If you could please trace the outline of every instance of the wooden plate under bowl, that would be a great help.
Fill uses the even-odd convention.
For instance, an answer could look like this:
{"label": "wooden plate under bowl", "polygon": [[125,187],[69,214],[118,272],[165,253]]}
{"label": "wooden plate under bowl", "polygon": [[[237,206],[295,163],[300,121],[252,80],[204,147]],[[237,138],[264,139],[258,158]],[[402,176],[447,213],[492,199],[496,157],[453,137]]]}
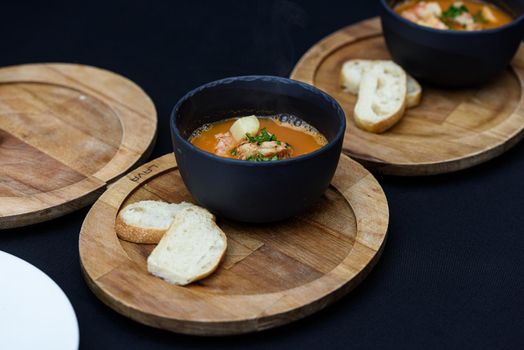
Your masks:
{"label": "wooden plate under bowl", "polygon": [[345,28],[325,38],[311,48],[299,61],[291,74],[291,78],[311,84],[333,96],[342,105],[348,119],[348,125],[345,137],[344,152],[363,163],[366,167],[386,174],[401,175],[426,175],[450,172],[476,165],[499,155],[518,142],[524,135],[524,98],[522,92],[524,69],[524,46],[520,47],[510,67],[493,82],[474,89],[446,90],[423,86],[423,99],[421,105],[407,111],[404,117],[396,126],[382,134],[368,133],[357,128],[352,118],[356,97],[344,91],[340,85],[340,73],[343,63],[350,59],[391,59],[383,39],[379,18],[374,18]]}
{"label": "wooden plate under bowl", "polygon": [[0,68],[0,228],[16,227],[44,221],[70,212],[93,202],[105,189],[107,184],[120,176],[149,155],[156,133],[156,112],[152,101],[136,84],[121,76],[105,70],[76,64],[31,64]]}
{"label": "wooden plate under bowl", "polygon": [[171,285],[147,272],[146,260],[155,245],[142,245],[119,240],[115,232],[115,219],[120,208],[130,203],[147,199],[164,200],[170,202],[193,201],[181,179],[173,153],[147,163],[121,179],[109,188],[93,206],[83,224],[79,240],[80,260],[87,284],[102,301],[118,312],[144,324],[181,333],[204,335],[222,335],[243,333],[261,330],[288,323],[318,311],[350,291],[366,276],[378,260],[384,245],[389,217],[387,202],[381,187],[370,173],[347,156],[342,156],[332,184],[318,205],[302,215],[277,224],[252,225],[218,219],[218,223],[228,237],[228,246],[225,258],[215,273],[205,279],[185,287]]}

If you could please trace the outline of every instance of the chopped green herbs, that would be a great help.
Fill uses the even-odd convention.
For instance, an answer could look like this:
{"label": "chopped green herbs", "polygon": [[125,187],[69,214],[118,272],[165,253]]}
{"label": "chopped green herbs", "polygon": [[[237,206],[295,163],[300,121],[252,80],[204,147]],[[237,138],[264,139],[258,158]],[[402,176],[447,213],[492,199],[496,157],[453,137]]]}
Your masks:
{"label": "chopped green herbs", "polygon": [[252,136],[248,133],[247,132],[246,137],[250,143],[257,143],[257,145],[259,145],[263,142],[274,141],[278,141],[275,135],[274,134],[270,134],[266,129],[267,128],[264,128],[260,130],[260,131],[257,135],[253,136]]}
{"label": "chopped green herbs", "polygon": [[246,158],[246,160],[253,162],[261,161],[259,159],[262,155],[259,153],[255,155],[252,155]]}
{"label": "chopped green herbs", "polygon": [[251,143],[255,143],[256,141],[256,136],[252,136],[248,133],[245,134],[247,135],[245,135],[249,142]]}
{"label": "chopped green herbs", "polygon": [[275,155],[271,157],[264,157],[263,154],[259,153],[255,154],[257,155],[253,155],[247,158],[246,160],[253,162],[275,161],[280,159],[279,158],[278,155]]}
{"label": "chopped green herbs", "polygon": [[231,150],[230,153],[232,156],[236,156],[237,154],[237,152],[235,148]]}
{"label": "chopped green herbs", "polygon": [[454,19],[462,14],[462,13],[469,12],[468,8],[464,5],[463,4],[459,6],[452,5],[445,11],[442,14],[442,18],[443,20],[450,19]]}
{"label": "chopped green herbs", "polygon": [[486,23],[489,21],[483,16],[482,11],[478,11],[478,12],[474,14],[473,18],[475,23]]}
{"label": "chopped green herbs", "polygon": [[[269,133],[266,128],[262,128],[256,135],[252,136],[251,134],[247,133],[246,134],[247,141],[252,144],[259,146],[264,142],[270,142],[274,141],[278,146],[284,145],[286,149],[291,148],[288,144],[278,140],[276,135]],[[262,153],[258,152],[246,158],[247,161],[256,162],[262,162],[275,161],[280,159],[278,154],[270,156],[265,157]],[[231,153],[233,155],[237,155],[235,150],[235,154]],[[269,147],[273,147],[273,145]]]}

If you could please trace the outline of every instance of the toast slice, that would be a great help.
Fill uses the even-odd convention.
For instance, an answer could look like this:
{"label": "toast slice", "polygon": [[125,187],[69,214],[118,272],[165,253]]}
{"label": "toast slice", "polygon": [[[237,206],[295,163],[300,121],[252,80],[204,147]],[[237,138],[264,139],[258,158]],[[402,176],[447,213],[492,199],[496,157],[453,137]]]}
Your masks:
{"label": "toast slice", "polygon": [[[358,95],[361,81],[365,71],[372,67],[373,65],[392,61],[380,60],[349,60],[344,63],[341,72],[341,84],[344,89],[354,95]],[[422,97],[422,87],[413,77],[406,73],[407,77],[407,83],[406,106],[408,108],[412,108],[417,106],[420,104]]]}
{"label": "toast slice", "polygon": [[384,132],[398,122],[403,115],[406,107],[407,79],[406,74],[402,68],[393,62],[382,62],[374,65],[364,73],[360,86],[358,99],[354,109],[354,119],[357,125],[364,130],[376,133]]}
{"label": "toast slice", "polygon": [[204,209],[197,206],[193,206],[181,210],[178,214],[170,227],[157,246],[148,257],[147,262],[148,271],[154,275],[163,279],[172,284],[179,285],[185,285],[205,277],[215,271],[224,255],[227,247],[227,239],[224,233],[216,224],[214,216]]}
{"label": "toast slice", "polygon": [[185,202],[178,204],[173,204],[161,201],[147,200],[130,204],[120,211],[117,217],[115,228],[118,236],[122,239],[130,242],[148,244],[158,243],[173,221],[175,217],[182,209],[193,206],[193,204]]}

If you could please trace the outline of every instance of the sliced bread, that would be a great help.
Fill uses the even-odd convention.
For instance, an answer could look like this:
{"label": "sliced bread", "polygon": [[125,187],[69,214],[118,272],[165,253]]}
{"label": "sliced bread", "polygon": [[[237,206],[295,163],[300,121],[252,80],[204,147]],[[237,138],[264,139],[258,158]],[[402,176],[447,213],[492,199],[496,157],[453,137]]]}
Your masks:
{"label": "sliced bread", "polygon": [[422,88],[418,81],[416,80],[408,74],[406,72],[407,78],[407,84],[406,103],[406,107],[408,108],[412,108],[417,106],[420,104],[422,97]]}
{"label": "sliced bread", "polygon": [[354,95],[358,95],[363,74],[367,70],[377,61],[356,59],[347,61],[343,64],[341,72],[341,84],[344,89],[350,93]]}
{"label": "sliced bread", "polygon": [[354,109],[354,119],[357,125],[364,130],[376,133],[383,132],[391,127],[400,120],[404,113],[406,105],[407,81],[406,74],[402,68],[396,64],[392,62],[385,61],[374,65],[365,72],[361,81],[358,99]]}
{"label": "sliced bread", "polygon": [[151,244],[158,243],[169,227],[178,213],[183,209],[193,206],[193,204],[185,202],[174,204],[161,201],[149,200],[145,200],[130,204],[120,211],[117,217],[115,227],[117,234],[121,239],[137,243]]}
{"label": "sliced bread", "polygon": [[163,279],[170,283],[178,285],[185,285],[208,276],[217,268],[227,248],[227,240],[225,235],[215,222],[214,216],[205,209],[195,206],[180,210],[171,226],[147,259],[148,271],[154,275]]}
{"label": "sliced bread", "polygon": [[[378,60],[349,60],[344,63],[341,72],[341,84],[345,90],[355,95],[358,95],[361,81],[366,70],[367,70],[375,64],[378,64],[392,61]],[[407,83],[406,106],[408,108],[413,108],[420,104],[422,96],[422,87],[413,77],[406,73],[407,77]]]}

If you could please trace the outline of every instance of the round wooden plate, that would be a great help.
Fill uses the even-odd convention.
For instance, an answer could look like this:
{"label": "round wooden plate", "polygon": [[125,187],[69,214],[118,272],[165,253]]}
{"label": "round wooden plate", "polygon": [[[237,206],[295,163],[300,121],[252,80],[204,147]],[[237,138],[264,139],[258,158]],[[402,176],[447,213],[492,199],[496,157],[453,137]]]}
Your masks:
{"label": "round wooden plate", "polygon": [[144,324],[181,333],[204,335],[223,335],[244,333],[266,329],[287,323],[318,311],[350,291],[366,276],[378,260],[384,245],[389,217],[387,201],[381,187],[372,175],[360,165],[346,156],[342,156],[332,184],[318,205],[302,215],[277,224],[261,225],[243,224],[218,218],[218,223],[228,237],[228,246],[225,258],[213,275],[186,287],[172,285],[148,273],[146,260],[155,245],[136,244],[120,240],[115,233],[115,219],[120,208],[130,203],[147,199],[163,200],[170,202],[193,201],[181,179],[173,153],[169,154],[144,165],[121,179],[109,188],[92,207],[82,227],[79,241],[80,259],[87,284],[102,301],[118,312]]}
{"label": "round wooden plate", "polygon": [[108,183],[114,180],[149,155],[153,145],[156,132],[156,110],[150,98],[135,84],[126,78],[105,70],[76,64],[32,64],[0,68],[0,228],[16,227],[44,221],[67,213],[93,202],[103,191]]}
{"label": "round wooden plate", "polygon": [[344,152],[363,163],[366,167],[386,174],[401,175],[426,175],[450,172],[476,165],[499,155],[518,142],[524,135],[524,98],[522,92],[524,69],[524,47],[521,46],[510,67],[491,83],[475,89],[447,90],[423,86],[423,99],[421,105],[407,111],[404,117],[396,126],[382,134],[368,133],[357,128],[352,117],[356,97],[344,91],[340,85],[340,73],[343,63],[350,59],[391,59],[383,39],[379,18],[374,18],[345,28],[325,38],[311,48],[299,61],[291,74],[291,78],[309,83],[323,90],[335,98],[345,110],[348,120],[348,125],[345,137]]}

